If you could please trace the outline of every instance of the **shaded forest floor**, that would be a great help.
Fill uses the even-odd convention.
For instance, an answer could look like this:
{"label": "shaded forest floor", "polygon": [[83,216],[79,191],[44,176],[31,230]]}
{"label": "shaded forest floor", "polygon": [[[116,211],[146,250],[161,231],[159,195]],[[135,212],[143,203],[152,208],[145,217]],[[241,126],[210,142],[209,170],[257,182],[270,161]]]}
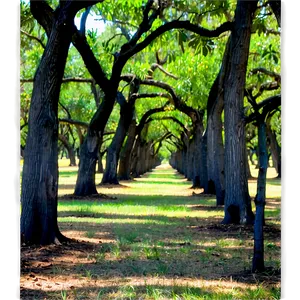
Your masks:
{"label": "shaded forest floor", "polygon": [[[253,246],[253,226],[220,225],[223,215],[223,207],[216,207],[214,197],[200,194],[201,190],[191,190],[191,184],[168,165],[162,165],[138,179],[127,182],[121,182],[121,186],[98,186],[98,192],[110,196],[105,198],[95,197],[80,199],[69,196],[73,191],[76,178],[76,167],[60,167],[60,176],[58,216],[59,226],[63,234],[72,239],[69,244],[40,247],[21,246],[21,299],[280,299],[280,203],[281,185],[279,179],[275,179],[271,168],[268,176],[265,236],[265,256],[266,272],[262,274],[250,274]],[[249,180],[250,195],[255,196],[256,180]],[[100,183],[101,175],[97,174],[96,180]]]}

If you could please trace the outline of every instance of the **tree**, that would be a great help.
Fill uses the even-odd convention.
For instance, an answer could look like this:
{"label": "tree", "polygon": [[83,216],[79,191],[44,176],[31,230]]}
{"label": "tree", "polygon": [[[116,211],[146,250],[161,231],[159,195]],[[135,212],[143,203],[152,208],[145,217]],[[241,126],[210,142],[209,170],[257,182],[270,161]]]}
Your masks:
{"label": "tree", "polygon": [[254,216],[251,207],[245,164],[246,160],[245,138],[243,114],[244,92],[250,41],[252,20],[257,6],[257,1],[238,1],[235,13],[235,20],[234,27],[231,34],[231,38],[229,47],[230,57],[226,67],[224,85],[225,139],[225,214],[223,224],[234,223],[249,224],[253,222]]}
{"label": "tree", "polygon": [[[69,166],[76,166],[76,161],[75,148],[74,146],[75,142],[73,134],[70,126],[67,126],[67,132],[64,132],[64,126],[60,126],[61,128],[61,133],[58,134],[58,138],[61,143],[65,148],[67,151],[67,156],[70,160],[70,162]],[[69,135],[73,136],[73,145],[69,140]]]}
{"label": "tree", "polygon": [[135,101],[131,94],[135,93],[138,89],[138,83],[134,81],[131,85],[133,86],[131,91],[130,91],[128,103],[123,95],[117,99],[120,106],[120,116],[118,126],[116,132],[110,145],[107,150],[106,161],[106,166],[105,171],[102,178],[102,184],[108,184],[106,183],[114,184],[118,184],[117,173],[117,169],[120,151],[127,132],[129,128],[134,112],[134,103]]}
{"label": "tree", "polygon": [[73,21],[76,14],[80,9],[100,1],[87,1],[83,2],[73,1],[61,1],[54,13],[45,1],[35,1],[31,0],[30,5],[32,15],[41,23],[48,35],[48,40],[42,58],[35,75],[28,124],[28,134],[26,142],[22,181],[21,202],[22,206],[21,219],[21,234],[23,242],[31,244],[47,244],[65,240],[58,228],[57,221],[58,154],[57,152],[58,130],[58,120],[57,113],[60,88],[63,76],[74,25]]}
{"label": "tree", "polygon": [[221,68],[212,86],[208,97],[207,106],[207,125],[206,129],[207,139],[207,158],[208,180],[208,194],[216,194],[216,205],[224,205],[225,191],[224,180],[224,149],[222,133],[223,129],[222,118],[221,118],[224,107],[224,83],[226,67],[230,55],[229,50],[229,46],[231,37],[229,37],[223,57]]}
{"label": "tree", "polygon": [[[189,21],[174,20],[167,22],[160,22],[161,25],[156,28],[151,32],[149,32],[153,24],[163,13],[166,3],[162,2],[158,6],[153,5],[154,1],[149,0],[143,8],[142,15],[142,19],[137,29],[130,39],[120,47],[120,50],[114,53],[114,60],[112,64],[110,78],[108,79],[103,69],[96,59],[85,38],[77,34],[73,36],[73,43],[81,55],[90,73],[103,91],[104,97],[90,123],[87,135],[80,151],[80,155],[79,170],[74,194],[79,195],[97,194],[95,183],[95,167],[98,157],[97,152],[99,141],[111,112],[116,99],[119,94],[118,89],[123,69],[129,59],[150,45],[156,38],[169,31],[175,29],[185,29],[207,37],[217,37],[222,33],[228,31],[232,26],[231,22],[225,22],[215,29],[211,30],[193,24]],[[147,33],[149,33],[146,37],[143,36]]]}
{"label": "tree", "polygon": [[[132,144],[132,148],[130,160],[131,160],[130,171],[127,169],[126,173],[128,174],[130,172],[132,175],[132,177],[138,177],[144,173],[143,170],[145,168],[141,168],[141,164],[143,164],[143,162],[140,154],[144,152],[143,145],[144,147],[146,143],[145,138],[145,133],[147,133],[148,129],[149,123],[151,120],[151,115],[161,112],[163,112],[169,104],[169,102],[168,102],[163,105],[163,106],[150,109],[144,113],[144,114],[141,118],[138,125],[135,128],[135,132],[133,133],[135,137],[135,140],[133,146]],[[144,132],[144,137],[143,135]]]}
{"label": "tree", "polygon": [[[120,152],[128,130],[132,121],[134,117],[136,100],[146,97],[149,98],[163,97],[163,94],[151,94],[147,93],[139,94],[140,84],[140,79],[133,75],[129,82],[128,80],[128,85],[130,86],[128,98],[127,102],[124,97],[117,100],[121,108],[119,121],[116,133],[109,148],[108,148],[106,160],[106,168],[102,180],[101,184],[105,184],[109,183],[114,184],[119,184],[117,176],[117,170]],[[165,58],[162,62],[159,57],[158,53],[156,53],[156,63],[152,64],[152,65],[148,72],[149,76],[153,77],[153,72],[157,69],[159,69],[170,76],[172,76],[171,74],[166,72],[161,66],[166,62]],[[127,150],[129,156],[129,147],[134,143],[129,140],[130,144],[126,144],[128,148]],[[128,173],[128,171],[124,169],[125,166],[123,165],[123,172]],[[121,77],[127,80],[129,75]]]}
{"label": "tree", "polygon": [[253,122],[258,128],[258,141],[259,163],[259,172],[257,182],[257,192],[255,199],[256,212],[254,226],[254,253],[252,263],[252,272],[260,271],[264,271],[264,246],[263,227],[265,222],[264,219],[264,210],[266,202],[266,177],[268,165],[267,140],[266,122],[267,116],[277,110],[281,103],[281,95],[278,95],[268,98],[257,104],[255,97],[248,97],[250,103],[254,111],[246,120],[248,122]]}

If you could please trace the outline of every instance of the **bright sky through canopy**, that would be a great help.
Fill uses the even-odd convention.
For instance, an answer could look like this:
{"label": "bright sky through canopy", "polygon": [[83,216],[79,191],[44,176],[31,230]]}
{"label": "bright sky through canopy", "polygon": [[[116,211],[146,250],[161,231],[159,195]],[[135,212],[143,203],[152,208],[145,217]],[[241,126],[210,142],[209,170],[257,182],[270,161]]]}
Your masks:
{"label": "bright sky through canopy", "polygon": [[[104,31],[105,25],[103,21],[97,20],[96,21],[97,17],[98,16],[94,16],[96,15],[90,13],[87,18],[86,23],[86,30],[93,30],[91,29],[97,30],[98,33],[102,33]],[[75,17],[74,22],[77,28],[80,29],[80,22],[81,18],[77,17]]]}

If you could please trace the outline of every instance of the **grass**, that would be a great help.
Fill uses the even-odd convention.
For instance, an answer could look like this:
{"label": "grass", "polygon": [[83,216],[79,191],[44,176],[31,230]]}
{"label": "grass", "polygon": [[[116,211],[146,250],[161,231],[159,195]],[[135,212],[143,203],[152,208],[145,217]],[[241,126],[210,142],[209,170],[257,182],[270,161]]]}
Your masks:
{"label": "grass", "polygon": [[[268,270],[272,270],[272,274],[253,276],[250,272],[253,247],[253,230],[251,226],[226,226],[220,224],[224,214],[222,207],[217,207],[213,197],[192,196],[191,183],[171,169],[162,167],[133,181],[121,182],[122,186],[112,188],[97,186],[99,193],[114,195],[117,199],[66,200],[60,199],[58,205],[58,220],[62,234],[82,242],[73,246],[56,246],[55,250],[49,247],[29,251],[33,258],[29,270],[35,270],[34,264],[41,265],[38,269],[39,275],[49,282],[55,282],[52,288],[36,285],[26,278],[26,271],[21,277],[21,285],[31,291],[37,298],[58,299],[65,297],[69,299],[226,299],[280,299],[280,278],[277,274],[280,267],[280,195],[281,189],[280,180],[275,178],[274,169],[268,172],[265,238],[265,263]],[[72,193],[76,179],[76,167],[61,166],[60,171],[59,194]],[[51,268],[49,272],[43,265],[48,258],[40,256],[48,249],[51,254]],[[256,194],[256,180],[249,180],[249,190],[252,197]],[[97,180],[101,181],[101,174],[96,174]]]}

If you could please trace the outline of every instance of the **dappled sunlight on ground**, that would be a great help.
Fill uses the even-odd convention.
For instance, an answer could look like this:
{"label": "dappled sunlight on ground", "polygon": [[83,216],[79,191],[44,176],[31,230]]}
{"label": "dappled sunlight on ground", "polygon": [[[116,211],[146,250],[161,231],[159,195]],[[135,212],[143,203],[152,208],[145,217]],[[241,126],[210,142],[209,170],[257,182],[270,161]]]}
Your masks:
{"label": "dappled sunlight on ground", "polygon": [[[85,199],[59,198],[58,209],[59,228],[64,235],[72,239],[69,244],[40,247],[22,246],[21,269],[21,295],[26,299],[208,299],[253,299],[257,297],[264,299],[279,299],[280,289],[280,187],[280,179],[272,179],[268,184],[268,198],[270,192],[274,197],[267,200],[266,210],[265,243],[265,257],[267,272],[263,274],[250,274],[253,246],[253,226],[231,225],[222,225],[223,207],[216,207],[216,201],[213,195],[207,196],[201,195],[201,190],[193,190],[190,183],[168,165],[163,165],[139,178],[128,182],[122,181],[120,186],[97,186],[98,192],[108,195],[115,195],[116,199],[93,197]],[[77,167],[61,166],[60,173],[59,195],[73,194]],[[255,182],[250,182],[249,186],[254,192]],[[96,174],[97,182],[101,181],[102,174]]]}

